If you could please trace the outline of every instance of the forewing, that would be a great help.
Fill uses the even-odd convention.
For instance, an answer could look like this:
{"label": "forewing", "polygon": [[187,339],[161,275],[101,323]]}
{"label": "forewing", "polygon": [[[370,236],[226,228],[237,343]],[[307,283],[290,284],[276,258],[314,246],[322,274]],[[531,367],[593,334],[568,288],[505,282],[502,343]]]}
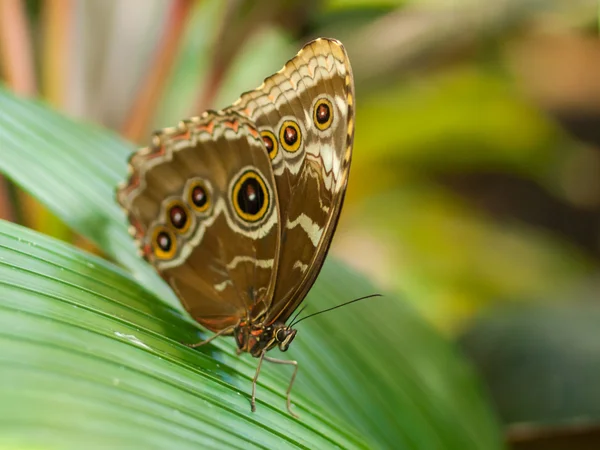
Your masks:
{"label": "forewing", "polygon": [[[272,296],[277,267],[280,230],[275,183],[269,158],[257,129],[247,118],[232,112],[227,114],[210,112],[201,117],[182,122],[179,126],[156,134],[152,146],[138,151],[130,160],[131,175],[127,183],[119,187],[117,198],[125,210],[132,225],[131,230],[144,256],[172,287],[191,316],[204,326],[214,331],[219,331],[237,324],[241,319],[264,311]],[[182,210],[188,219],[182,228]],[[172,245],[166,249],[169,239]]]}
{"label": "forewing", "polygon": [[[243,95],[231,108],[251,118],[257,125],[271,156],[279,202],[281,221],[281,238],[279,267],[274,296],[267,322],[285,321],[305,296],[317,277],[329,247],[340,213],[348,178],[352,149],[354,122],[354,94],[353,79],[347,55],[341,43],[331,39],[318,39],[308,44],[276,74],[265,80],[259,88]],[[294,142],[294,132],[301,137]]]}

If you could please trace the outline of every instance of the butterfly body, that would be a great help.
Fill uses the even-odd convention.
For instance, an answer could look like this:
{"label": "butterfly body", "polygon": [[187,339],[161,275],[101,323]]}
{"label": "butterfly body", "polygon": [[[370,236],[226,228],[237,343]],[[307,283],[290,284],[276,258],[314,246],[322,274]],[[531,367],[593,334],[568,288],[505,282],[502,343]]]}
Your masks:
{"label": "butterfly body", "polygon": [[238,348],[238,352],[247,352],[256,357],[260,357],[261,354],[268,351],[277,346],[282,351],[286,351],[296,334],[296,330],[282,323],[266,326],[259,324],[253,324],[243,321],[234,329],[234,335]]}
{"label": "butterfly body", "polygon": [[310,290],[325,259],[341,210],[349,174],[354,126],[354,92],[352,75],[345,50],[337,40],[319,39],[309,43],[277,73],[269,78],[257,89],[243,94],[237,102],[221,111],[209,111],[156,133],[150,146],[139,150],[129,160],[129,179],[118,188],[117,197],[131,224],[130,230],[143,256],[169,284],[192,317],[216,336],[233,335],[239,349],[260,359],[253,385],[252,405],[254,410],[256,380],[263,360],[297,366],[295,361],[279,360],[266,356],[266,352],[276,347],[285,352],[297,332],[286,323]]}

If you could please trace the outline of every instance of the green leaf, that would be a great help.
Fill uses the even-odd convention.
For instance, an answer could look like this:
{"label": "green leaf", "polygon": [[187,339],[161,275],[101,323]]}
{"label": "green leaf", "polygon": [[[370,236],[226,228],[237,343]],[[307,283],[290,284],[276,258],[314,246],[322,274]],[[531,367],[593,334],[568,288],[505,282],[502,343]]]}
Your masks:
{"label": "green leaf", "polygon": [[[136,447],[183,448],[200,444],[230,448],[301,446],[316,448],[332,445],[354,448],[366,447],[364,443],[307,401],[303,406],[302,395],[295,395],[303,421],[297,421],[283,411],[285,384],[275,380],[265,371],[259,393],[259,414],[251,414],[246,396],[256,365],[248,358],[237,358],[230,344],[221,349],[208,346],[197,352],[180,344],[199,340],[197,331],[190,321],[139,286],[131,277],[111,264],[54,240],[17,226],[0,221],[0,331],[1,364],[0,417],[11,417],[15,427],[4,427],[3,437],[12,434],[16,439],[27,423],[34,429],[45,429],[59,448],[74,447],[79,432],[86,431],[85,439],[92,442],[135,443]],[[104,436],[113,436],[117,441],[104,440]]]}
{"label": "green leaf", "polygon": [[116,185],[126,177],[126,160],[134,147],[111,133],[87,124],[75,124],[70,120],[33,102],[24,102],[0,89],[0,110],[11,113],[0,115],[0,141],[4,150],[0,170],[43,203],[67,224],[96,243],[105,253],[133,270],[148,289],[159,292],[162,298],[167,299],[173,304],[178,303],[171,291],[153,271],[137,257],[134,245],[127,231],[125,217],[115,201]]}
{"label": "green leaf", "polygon": [[[502,447],[498,427],[474,374],[449,343],[444,340],[399,300],[389,296],[364,302],[302,322],[288,358],[299,360],[300,371],[292,396],[301,420],[292,419],[285,410],[285,392],[290,375],[289,367],[265,365],[259,380],[257,414],[249,412],[248,393],[257,362],[247,355],[236,357],[232,340],[224,338],[193,351],[180,343],[199,341],[203,335],[180,310],[163,302],[174,297],[145,263],[134,257],[123,216],[113,201],[113,188],[125,175],[129,145],[103,131],[68,120],[43,107],[0,91],[0,110],[12,112],[0,118],[0,138],[9,155],[0,161],[0,169],[47,204],[56,214],[134,272],[135,279],[105,261],[6,222],[0,229],[0,353],[2,357],[0,416],[12,418],[3,422],[2,438],[33,445],[44,437],[44,445],[72,446],[89,441],[123,445],[173,447],[199,446],[225,448],[274,447],[329,448],[493,449]],[[305,302],[312,312],[376,291],[370,283],[341,265],[330,260]]]}

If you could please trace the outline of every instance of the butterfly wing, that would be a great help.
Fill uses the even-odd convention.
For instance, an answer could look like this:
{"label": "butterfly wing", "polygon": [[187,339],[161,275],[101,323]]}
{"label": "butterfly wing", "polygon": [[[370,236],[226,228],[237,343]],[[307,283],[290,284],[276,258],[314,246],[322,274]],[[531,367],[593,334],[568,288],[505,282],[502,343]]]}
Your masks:
{"label": "butterfly wing", "polygon": [[193,318],[210,330],[217,332],[235,325],[242,319],[254,315],[253,311],[265,309],[264,302],[272,297],[279,253],[280,225],[273,172],[259,132],[248,119],[235,113],[212,113],[183,122],[178,127],[155,134],[153,145],[134,154],[130,161],[130,179],[118,189],[117,198],[125,210],[132,225],[131,230],[144,256],[170,285]]}
{"label": "butterfly wing", "polygon": [[276,74],[268,78],[258,89],[244,94],[231,108],[249,117],[256,125],[263,138],[272,162],[280,208],[281,230],[280,260],[273,301],[268,313],[267,323],[286,320],[306,295],[317,277],[329,247],[340,213],[347,183],[352,151],[354,123],[354,90],[352,73],[345,50],[339,41],[327,39],[318,39],[308,44]]}

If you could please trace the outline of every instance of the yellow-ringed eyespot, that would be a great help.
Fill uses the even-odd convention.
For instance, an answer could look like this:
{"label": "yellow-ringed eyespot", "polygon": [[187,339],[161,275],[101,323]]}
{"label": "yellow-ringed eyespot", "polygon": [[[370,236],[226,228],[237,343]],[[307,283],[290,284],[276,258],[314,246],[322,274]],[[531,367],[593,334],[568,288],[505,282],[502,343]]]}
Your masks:
{"label": "yellow-ringed eyespot", "polygon": [[205,212],[209,209],[210,205],[210,197],[209,192],[205,185],[199,181],[195,181],[189,188],[188,199],[189,203],[194,210],[198,212]]}
{"label": "yellow-ringed eyespot", "polygon": [[232,201],[235,210],[239,217],[248,222],[256,222],[264,217],[269,207],[269,194],[265,183],[261,176],[256,172],[252,170],[248,170],[241,175],[234,185],[232,192]]}
{"label": "yellow-ringed eyespot", "polygon": [[152,237],[152,249],[155,256],[159,259],[167,260],[173,258],[176,252],[176,238],[173,232],[167,228],[162,226],[160,226],[155,228]]}
{"label": "yellow-ringed eyespot", "polygon": [[289,120],[285,120],[281,126],[279,134],[281,144],[284,149],[289,152],[296,152],[300,147],[302,139],[301,132],[299,127],[296,122]]}
{"label": "yellow-ringed eyespot", "polygon": [[186,233],[190,227],[191,223],[191,218],[188,211],[187,207],[180,201],[177,200],[170,203],[169,204],[166,209],[168,217],[169,223],[175,228],[177,232],[182,233]]}
{"label": "yellow-ringed eyespot", "polygon": [[313,115],[313,120],[315,124],[319,130],[323,131],[327,129],[331,126],[333,119],[333,107],[330,101],[325,98],[320,98],[315,104]]}
{"label": "yellow-ringed eyespot", "polygon": [[260,131],[260,133],[270,158],[272,160],[277,156],[279,149],[278,141],[275,136],[271,131],[267,130]]}

